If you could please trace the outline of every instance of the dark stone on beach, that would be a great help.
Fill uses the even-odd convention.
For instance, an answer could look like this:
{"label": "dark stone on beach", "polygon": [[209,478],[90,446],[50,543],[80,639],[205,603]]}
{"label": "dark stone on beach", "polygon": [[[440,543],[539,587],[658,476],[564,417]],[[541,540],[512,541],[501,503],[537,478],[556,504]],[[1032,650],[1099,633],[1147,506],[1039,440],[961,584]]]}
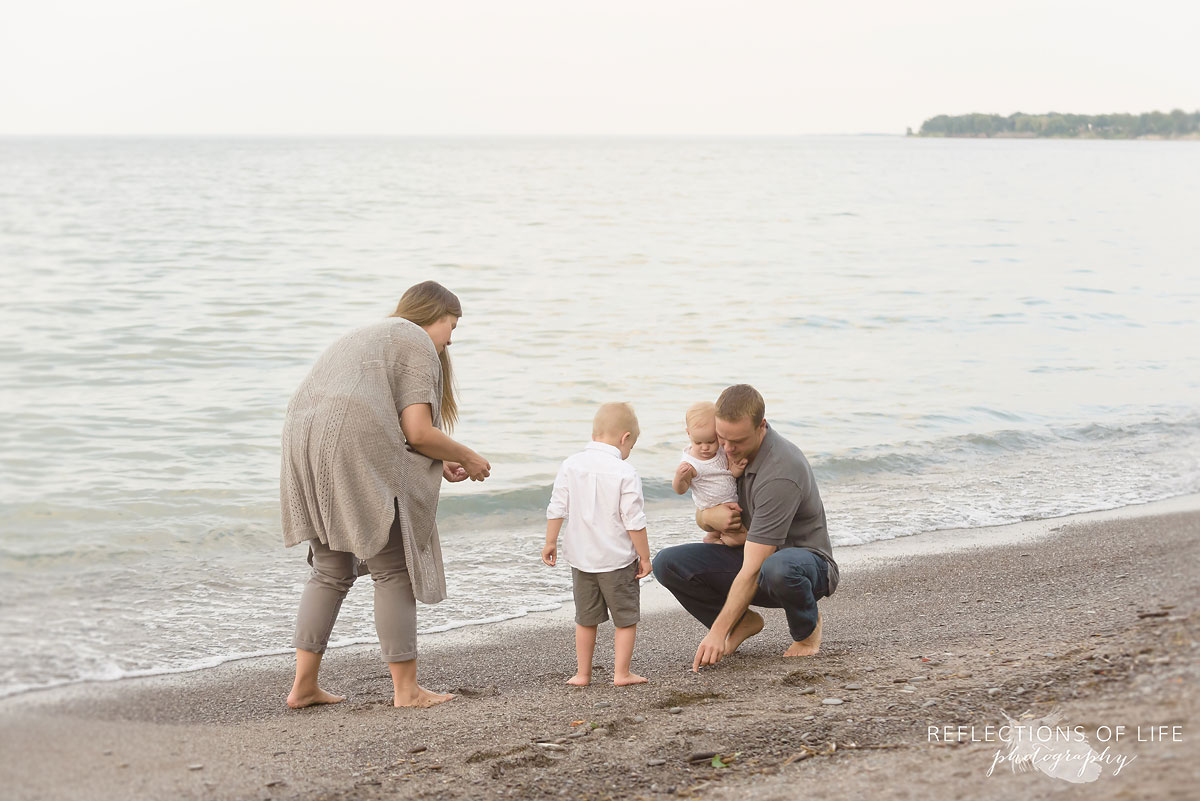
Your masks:
{"label": "dark stone on beach", "polygon": [[204,766],[201,764],[188,765],[188,770],[195,771],[202,770]]}
{"label": "dark stone on beach", "polygon": [[413,754],[417,754],[423,752],[427,750],[427,746],[423,745],[418,745],[409,749],[408,753]]}
{"label": "dark stone on beach", "polygon": [[286,782],[283,780],[273,780],[266,783],[265,786],[269,788],[273,787],[282,786],[286,785]]}
{"label": "dark stone on beach", "polygon": [[654,767],[661,766],[667,763],[665,759],[650,759],[647,763],[648,766]]}
{"label": "dark stone on beach", "polygon": [[681,714],[683,711],[683,707],[672,707],[668,710],[669,714]]}
{"label": "dark stone on beach", "polygon": [[715,756],[717,756],[717,752],[695,752],[690,755],[688,759],[689,762],[701,762],[710,760]]}
{"label": "dark stone on beach", "polygon": [[895,678],[894,680],[893,678],[893,683],[904,683],[908,681],[908,679],[902,678]]}

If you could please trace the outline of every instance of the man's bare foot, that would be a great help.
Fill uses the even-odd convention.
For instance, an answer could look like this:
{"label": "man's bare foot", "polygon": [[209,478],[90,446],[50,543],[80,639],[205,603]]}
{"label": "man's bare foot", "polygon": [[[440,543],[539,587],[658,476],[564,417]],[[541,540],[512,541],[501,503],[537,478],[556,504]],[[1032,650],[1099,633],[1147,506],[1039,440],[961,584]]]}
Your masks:
{"label": "man's bare foot", "polygon": [[298,709],[316,705],[338,703],[345,700],[344,697],[331,694],[318,687],[314,690],[304,691],[293,688],[286,701],[287,706],[293,709]]}
{"label": "man's bare foot", "polygon": [[764,623],[762,616],[748,609],[741,619],[728,636],[725,643],[725,656],[731,654],[747,639],[759,633],[763,629]]}
{"label": "man's bare foot", "polygon": [[806,656],[816,655],[819,651],[821,638],[822,622],[819,613],[816,627],[812,633],[802,641],[795,642],[784,652],[783,656],[787,657]]}
{"label": "man's bare foot", "polygon": [[418,685],[416,693],[403,695],[394,694],[393,707],[429,708],[445,702],[455,698],[455,694],[445,693],[435,693]]}
{"label": "man's bare foot", "polygon": [[586,675],[581,673],[577,673],[566,682],[568,685],[580,687],[587,686],[590,684],[590,675]]}
{"label": "man's bare foot", "polygon": [[613,686],[625,686],[645,683],[649,682],[646,678],[636,674],[628,673],[623,676],[619,675],[614,676]]}

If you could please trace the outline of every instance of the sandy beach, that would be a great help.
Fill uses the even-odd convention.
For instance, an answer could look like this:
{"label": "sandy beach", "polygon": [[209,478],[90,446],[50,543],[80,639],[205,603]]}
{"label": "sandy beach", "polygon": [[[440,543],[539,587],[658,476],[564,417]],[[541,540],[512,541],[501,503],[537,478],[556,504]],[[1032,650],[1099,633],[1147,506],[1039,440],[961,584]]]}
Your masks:
{"label": "sandy beach", "polygon": [[[824,798],[1191,798],[1200,779],[1195,727],[1198,709],[1197,612],[1200,605],[1200,496],[1191,496],[1145,506],[989,529],[928,534],[837,551],[843,578],[836,596],[823,602],[824,642],[819,656],[792,660],[778,656],[789,642],[781,613],[768,610],[766,630],[719,665],[693,674],[690,660],[704,631],[658,585],[646,584],[634,665],[651,683],[621,690],[611,686],[611,626],[601,629],[594,684],[578,691],[563,686],[574,667],[571,608],[422,638],[421,683],[460,697],[427,711],[392,709],[388,674],[371,646],[335,649],[326,656],[322,683],[349,700],[333,707],[291,711],[283,704],[292,676],[292,657],[262,657],[193,673],[80,685],[13,697],[0,702],[0,785],[9,799],[371,799],[606,798],[795,799],[817,794]],[[1006,718],[1038,722],[1053,713],[1085,733],[1102,769],[1095,781],[1080,784],[996,761],[1009,747],[987,735]]]}

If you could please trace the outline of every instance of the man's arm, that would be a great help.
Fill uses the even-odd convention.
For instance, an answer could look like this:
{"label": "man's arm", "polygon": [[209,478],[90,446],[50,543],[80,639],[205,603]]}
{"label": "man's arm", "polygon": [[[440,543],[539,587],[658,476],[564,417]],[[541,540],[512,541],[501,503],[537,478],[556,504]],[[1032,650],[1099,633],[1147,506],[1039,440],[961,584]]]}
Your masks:
{"label": "man's arm", "polygon": [[733,534],[741,531],[741,507],[736,503],[730,502],[706,509],[697,511],[696,516],[697,525],[704,531]]}
{"label": "man's arm", "polygon": [[725,642],[730,632],[746,612],[757,590],[758,575],[764,561],[776,551],[775,547],[747,541],[743,553],[743,565],[733,582],[721,612],[698,648],[693,665],[693,671],[698,671],[699,666],[714,664],[724,658]]}

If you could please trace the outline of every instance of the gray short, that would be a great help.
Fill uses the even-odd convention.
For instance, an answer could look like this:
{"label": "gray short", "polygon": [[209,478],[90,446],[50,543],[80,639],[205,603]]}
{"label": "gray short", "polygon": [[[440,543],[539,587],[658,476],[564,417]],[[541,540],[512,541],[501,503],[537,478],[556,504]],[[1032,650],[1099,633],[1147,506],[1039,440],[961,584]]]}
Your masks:
{"label": "gray short", "polygon": [[637,578],[638,560],[626,567],[609,572],[589,573],[572,568],[573,593],[576,610],[576,624],[584,626],[594,626],[609,619],[609,611],[616,627],[623,628],[637,624],[640,620],[640,586]]}

